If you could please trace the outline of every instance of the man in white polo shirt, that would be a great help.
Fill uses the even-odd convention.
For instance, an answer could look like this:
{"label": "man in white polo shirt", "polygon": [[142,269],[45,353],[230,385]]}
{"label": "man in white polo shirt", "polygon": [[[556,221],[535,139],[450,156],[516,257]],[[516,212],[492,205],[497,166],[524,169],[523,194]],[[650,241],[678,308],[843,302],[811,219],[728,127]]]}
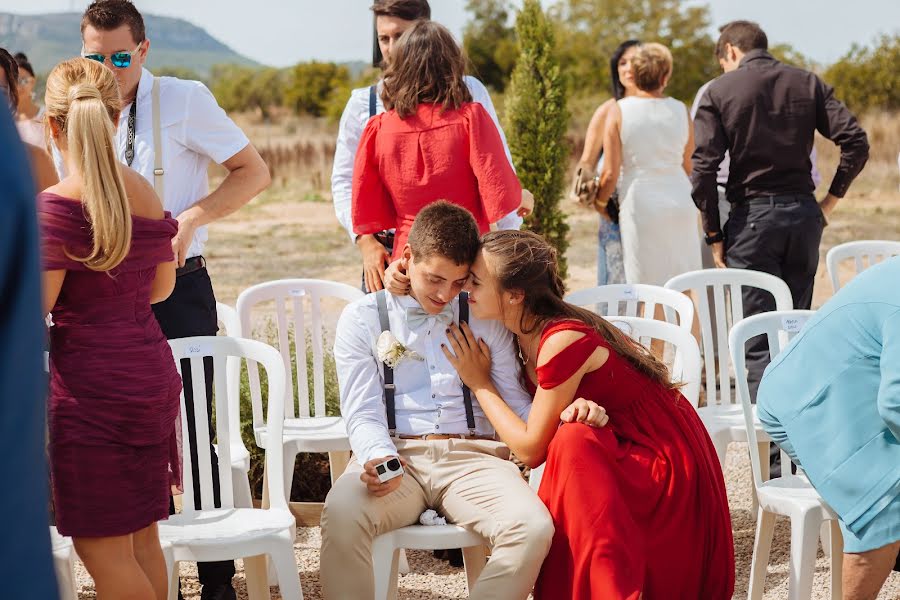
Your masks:
{"label": "man in white polo shirt", "polygon": [[[118,158],[152,182],[165,207],[179,221],[179,232],[172,242],[178,266],[176,287],[169,299],[152,307],[163,331],[169,339],[200,335],[217,335],[216,301],[202,252],[207,238],[207,225],[238,210],[270,184],[268,168],[242,131],[230,120],[203,83],[167,77],[157,78],[143,67],[150,47],[141,14],[129,0],[97,0],[88,7],[82,19],[82,56],[104,63],[115,73],[123,99],[123,108],[119,121],[116,141]],[[231,579],[235,572],[233,562],[200,564],[198,568],[203,600],[228,600],[236,598]],[[223,165],[229,173],[216,190],[209,191],[207,170],[210,161]],[[189,413],[193,402],[189,367],[183,370],[185,396]],[[219,503],[216,454],[210,449],[213,463],[215,502]],[[211,399],[212,365],[210,360],[205,368],[207,397]],[[192,464],[197,462],[196,432],[190,428]],[[195,497],[192,501],[199,506],[199,484],[195,483]],[[192,475],[196,483],[199,477],[196,471]]]}
{"label": "man in white polo shirt", "polygon": [[[363,132],[369,118],[385,110],[380,95],[380,80],[377,85],[353,90],[341,117],[332,174],[332,194],[337,218],[361,252],[363,260],[363,291],[376,291],[383,288],[385,267],[390,258],[390,249],[393,245],[393,231],[374,235],[354,235],[351,219],[351,205],[353,170],[356,152]],[[382,67],[390,61],[391,52],[404,32],[420,19],[430,19],[431,11],[428,0],[375,0],[371,8],[375,16],[375,21],[378,50],[382,56]],[[505,137],[487,89],[476,77],[466,76],[465,81],[474,101],[482,105],[496,124],[508,159],[512,161]],[[495,224],[500,229],[519,229],[534,203],[530,192],[523,190],[523,207],[517,212],[512,212]]]}

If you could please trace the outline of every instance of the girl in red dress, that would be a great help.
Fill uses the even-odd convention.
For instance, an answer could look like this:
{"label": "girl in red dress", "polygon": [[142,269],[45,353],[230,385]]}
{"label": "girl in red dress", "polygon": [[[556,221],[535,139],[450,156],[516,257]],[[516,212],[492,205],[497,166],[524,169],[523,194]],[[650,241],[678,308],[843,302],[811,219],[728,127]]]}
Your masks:
{"label": "girl in red dress", "polygon": [[[734,583],[733,539],[723,476],[712,444],[698,414],[670,380],[668,370],[647,351],[596,314],[563,302],[564,286],[558,274],[556,252],[542,237],[529,232],[502,231],[487,234],[469,284],[472,316],[500,320],[517,335],[527,382],[536,395],[527,423],[510,410],[496,392],[489,375],[490,351],[483,342],[475,340],[465,325],[451,337],[452,352],[445,350],[503,441],[531,468],[546,463],[539,494],[553,516],[556,533],[535,588],[535,599],[612,600],[723,600],[732,598]],[[579,396],[604,406],[609,419],[605,428],[595,429],[579,423],[560,424],[559,414]]]}
{"label": "girl in red dress", "polygon": [[[497,127],[483,107],[474,101],[464,79],[465,59],[453,37],[444,27],[432,21],[421,21],[402,35],[383,78],[382,97],[387,111],[370,118],[360,141],[354,165],[351,213],[354,232],[360,237],[396,228],[392,259],[399,258],[413,221],[420,209],[441,198],[465,208],[473,214],[482,233],[486,233],[492,224],[519,208],[523,198],[520,184],[508,159]],[[374,282],[368,268],[366,276],[368,290],[380,289],[384,269],[383,264]],[[524,207],[521,214],[531,209]]]}
{"label": "girl in red dress", "polygon": [[54,316],[50,333],[50,380],[48,406],[50,470],[57,525],[60,533],[73,537],[76,551],[93,578],[98,598],[127,598],[160,600],[167,596],[167,572],[155,522],[167,518],[171,485],[180,485],[178,426],[181,384],[169,346],[149,306],[168,297],[175,285],[175,266],[171,242],[178,224],[165,213],[153,189],[138,173],[118,163],[114,151],[114,131],[122,105],[114,73],[98,62],[78,57],[57,66],[47,79],[46,112],[51,135],[67,166],[68,176],[37,196],[43,254],[44,310]]}

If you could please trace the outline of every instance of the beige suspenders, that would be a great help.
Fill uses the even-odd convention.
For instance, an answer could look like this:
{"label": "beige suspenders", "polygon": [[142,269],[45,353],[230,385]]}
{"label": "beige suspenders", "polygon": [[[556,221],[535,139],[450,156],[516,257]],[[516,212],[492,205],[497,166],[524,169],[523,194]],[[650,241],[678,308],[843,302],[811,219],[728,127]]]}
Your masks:
{"label": "beige suspenders", "polygon": [[154,77],[154,81],[152,89],[152,118],[153,132],[154,154],[154,188],[158,197],[164,203],[164,188],[163,149],[161,137],[160,118],[160,101],[159,78]]}

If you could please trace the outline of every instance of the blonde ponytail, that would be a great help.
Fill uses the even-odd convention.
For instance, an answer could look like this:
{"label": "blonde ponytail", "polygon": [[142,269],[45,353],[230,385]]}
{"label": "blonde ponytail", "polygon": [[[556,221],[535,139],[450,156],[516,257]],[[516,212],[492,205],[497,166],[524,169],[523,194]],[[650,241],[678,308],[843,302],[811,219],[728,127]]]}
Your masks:
{"label": "blonde ponytail", "polygon": [[112,72],[97,62],[82,58],[76,58],[59,64],[51,73],[47,81],[46,108],[47,118],[55,120],[66,140],[71,164],[81,177],[83,187],[81,200],[92,227],[93,248],[87,257],[71,257],[95,271],[108,271],[119,265],[129,253],[132,230],[131,212],[119,164],[114,148],[114,121],[121,109],[121,101],[117,84]]}

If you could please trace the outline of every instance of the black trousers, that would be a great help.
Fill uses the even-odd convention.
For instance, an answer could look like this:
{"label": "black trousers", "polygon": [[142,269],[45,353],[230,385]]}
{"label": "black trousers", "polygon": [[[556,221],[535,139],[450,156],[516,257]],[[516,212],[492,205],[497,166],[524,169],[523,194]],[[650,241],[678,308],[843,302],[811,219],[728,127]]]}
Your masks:
{"label": "black trousers", "polygon": [[[733,206],[725,229],[726,262],[728,266],[765,272],[781,278],[790,287],[795,309],[810,309],[814,281],[819,259],[819,249],[825,219],[813,195],[793,195],[750,200]],[[751,397],[754,402],[763,372],[770,361],[768,343],[764,335],[748,343],[747,357],[748,379]],[[776,309],[774,297],[767,292],[756,289],[744,289],[742,298],[745,317]]]}
{"label": "black trousers", "polygon": [[[762,199],[752,199],[732,206],[725,230],[726,263],[730,267],[766,272],[782,279],[788,286],[792,295],[795,309],[810,309],[814,282],[819,259],[819,250],[824,224],[824,217],[814,197],[806,194],[779,196]],[[751,399],[754,404],[763,373],[771,360],[766,335],[748,341],[746,352],[748,383]],[[745,317],[776,309],[773,295],[758,289],[743,289],[742,302]],[[781,472],[778,448],[771,444],[771,477],[777,477]]]}
{"label": "black trousers", "polygon": [[[175,289],[168,299],[153,306],[153,310],[163,332],[168,339],[196,336],[215,336],[218,330],[216,303],[211,281],[205,267],[177,278]],[[201,507],[196,428],[194,427],[192,378],[189,360],[183,360],[181,365],[188,426],[188,435],[192,467],[191,477],[193,482],[195,507]],[[236,569],[233,561],[198,564],[199,581],[203,586],[203,599],[210,597],[206,589],[211,593],[224,587],[229,588]],[[217,456],[212,445],[215,430],[212,426],[212,414],[213,363],[211,358],[205,358],[204,371],[207,399],[207,413],[210,419],[209,428],[210,439],[201,442],[210,444],[210,454],[212,466],[214,501],[216,508],[221,506]],[[170,513],[174,513],[174,504],[170,504]]]}

